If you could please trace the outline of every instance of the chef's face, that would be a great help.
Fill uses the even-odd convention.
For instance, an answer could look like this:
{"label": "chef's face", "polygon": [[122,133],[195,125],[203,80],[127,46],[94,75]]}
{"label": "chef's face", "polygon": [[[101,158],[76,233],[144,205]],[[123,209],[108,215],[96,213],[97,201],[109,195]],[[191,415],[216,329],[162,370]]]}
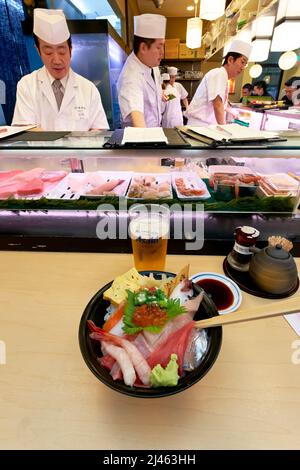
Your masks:
{"label": "chef's face", "polygon": [[56,79],[61,79],[65,77],[68,73],[70,68],[71,54],[71,50],[67,41],[60,44],[54,45],[49,44],[39,38],[39,52],[42,60],[46,68],[51,75]]}
{"label": "chef's face", "polygon": [[140,51],[139,51],[142,55],[142,59],[143,63],[149,67],[154,67],[159,66],[159,65],[164,54],[164,46],[165,40],[163,39],[155,39],[155,40],[149,47],[146,43],[142,43],[140,47]]}
{"label": "chef's face", "polygon": [[174,84],[176,79],[176,75],[170,75],[170,84],[173,85]]}
{"label": "chef's face", "polygon": [[236,58],[236,59],[231,56],[229,57],[227,66],[228,75],[229,79],[233,79],[237,77],[245,68],[247,65],[248,61],[247,57],[242,55],[241,57]]}

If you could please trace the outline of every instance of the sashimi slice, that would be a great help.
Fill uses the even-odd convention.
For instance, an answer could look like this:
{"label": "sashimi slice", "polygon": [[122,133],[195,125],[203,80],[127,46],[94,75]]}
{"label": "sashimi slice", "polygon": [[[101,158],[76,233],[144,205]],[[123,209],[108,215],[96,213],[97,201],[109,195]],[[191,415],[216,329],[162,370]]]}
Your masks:
{"label": "sashimi slice", "polygon": [[113,190],[119,185],[125,181],[120,179],[118,180],[111,180],[93,189],[86,194],[91,195],[103,195],[103,193],[112,191]]}
{"label": "sashimi slice", "polygon": [[42,193],[44,186],[44,184],[40,179],[36,178],[30,181],[20,182],[19,185],[17,192],[18,195],[23,196],[37,194]]}
{"label": "sashimi slice", "polygon": [[183,364],[184,356],[189,338],[190,332],[194,327],[195,322],[191,320],[191,322],[185,325],[181,328],[168,337],[166,341],[162,344],[158,346],[148,358],[147,361],[151,369],[158,364],[165,368],[170,360],[171,354],[177,354],[177,361],[178,363],[180,376],[184,375],[183,374]]}
{"label": "sashimi slice", "polygon": [[166,324],[161,333],[151,333],[150,331],[144,330],[142,334],[143,334],[149,346],[152,350],[158,347],[159,345],[164,343],[170,335],[171,335],[176,331],[191,321],[191,316],[187,313],[178,316]]}
{"label": "sashimi slice", "polygon": [[95,172],[89,172],[91,173],[87,173],[87,175],[86,179],[87,183],[94,187],[99,186],[105,183],[106,181],[99,173]]}
{"label": "sashimi slice", "polygon": [[64,178],[67,174],[67,172],[63,171],[54,171],[46,170],[42,173],[41,178],[43,182],[45,182],[52,183],[58,181],[59,181]]}
{"label": "sashimi slice", "polygon": [[13,177],[17,175],[18,174],[23,173],[23,170],[14,170],[10,171],[6,171],[0,172],[0,182],[2,182],[6,180],[8,180]]}
{"label": "sashimi slice", "polygon": [[87,185],[87,175],[85,174],[69,174],[68,179],[68,184],[72,192],[76,193],[78,192],[79,193],[83,192],[83,188]]}

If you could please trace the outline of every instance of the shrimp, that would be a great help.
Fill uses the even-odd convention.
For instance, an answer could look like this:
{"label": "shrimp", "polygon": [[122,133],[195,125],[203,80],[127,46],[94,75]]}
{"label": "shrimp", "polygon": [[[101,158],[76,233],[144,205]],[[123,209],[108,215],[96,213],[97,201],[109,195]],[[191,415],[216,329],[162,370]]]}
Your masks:
{"label": "shrimp", "polygon": [[99,328],[90,320],[88,320],[88,326],[92,332],[90,336],[93,339],[101,341],[109,342],[121,347],[125,350],[133,364],[135,370],[140,379],[144,385],[149,385],[150,379],[151,369],[147,362],[135,345],[129,341],[125,339],[106,332]]}

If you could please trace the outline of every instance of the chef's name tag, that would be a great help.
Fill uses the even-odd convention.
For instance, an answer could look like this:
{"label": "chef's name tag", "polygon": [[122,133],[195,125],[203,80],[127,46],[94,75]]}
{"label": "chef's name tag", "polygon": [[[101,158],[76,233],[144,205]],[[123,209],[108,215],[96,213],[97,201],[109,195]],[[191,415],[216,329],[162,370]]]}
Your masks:
{"label": "chef's name tag", "polygon": [[78,120],[82,119],[86,119],[86,107],[84,106],[74,106],[74,118]]}

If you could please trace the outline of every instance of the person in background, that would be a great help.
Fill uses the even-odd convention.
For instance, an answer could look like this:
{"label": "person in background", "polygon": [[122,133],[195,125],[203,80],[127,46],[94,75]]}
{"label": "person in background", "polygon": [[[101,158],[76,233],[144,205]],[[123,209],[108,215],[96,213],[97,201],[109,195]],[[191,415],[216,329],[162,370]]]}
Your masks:
{"label": "person in background", "polygon": [[243,85],[242,90],[242,95],[240,99],[240,102],[242,102],[244,97],[251,96],[253,91],[253,87],[252,84],[248,83],[247,83]]}
{"label": "person in background", "polygon": [[155,14],[143,14],[134,17],[134,49],[127,59],[125,63],[117,83],[119,105],[122,117],[123,127],[129,126],[138,127],[157,127],[161,126],[162,103],[162,92],[160,74],[158,67],[163,56],[166,27],[166,19],[164,16]]}
{"label": "person in background", "polygon": [[177,89],[171,83],[170,76],[167,72],[161,75],[162,81],[162,87],[165,98],[162,105],[162,127],[167,128],[172,128],[176,126],[183,126],[183,117],[181,107],[181,103],[180,96]]}
{"label": "person in background", "polygon": [[226,55],[222,66],[211,70],[205,75],[197,89],[195,94],[186,112],[186,116],[188,119],[188,125],[203,126],[218,124],[225,124],[226,120],[225,116],[228,102],[228,79],[235,79],[244,69],[247,65],[251,50],[251,45],[243,41],[237,40],[233,40]]}
{"label": "person in background", "polygon": [[65,17],[62,10],[37,9],[34,12],[34,38],[37,50],[44,64],[43,67],[23,77],[17,85],[17,96],[12,125],[34,125],[46,131],[56,131],[60,130],[73,131],[86,131],[94,129],[108,129],[109,127],[102,103],[99,91],[92,82],[74,72],[70,67],[72,47],[70,35]]}
{"label": "person in background", "polygon": [[298,98],[297,90],[300,90],[300,77],[294,76],[293,76],[286,81],[284,90],[285,94],[282,98],[286,105],[291,106],[295,106],[293,105],[299,104],[299,100],[300,96]]}
{"label": "person in background", "polygon": [[178,69],[175,67],[167,67],[167,72],[170,76],[170,84],[174,87],[175,87],[179,95],[181,101],[185,109],[187,109],[188,105],[188,101],[187,96],[188,98],[188,93],[181,83],[176,82],[176,80]]}
{"label": "person in background", "polygon": [[267,84],[264,80],[260,80],[255,82],[253,88],[253,95],[256,96],[270,96],[272,95],[268,93],[267,89],[268,85]]}

